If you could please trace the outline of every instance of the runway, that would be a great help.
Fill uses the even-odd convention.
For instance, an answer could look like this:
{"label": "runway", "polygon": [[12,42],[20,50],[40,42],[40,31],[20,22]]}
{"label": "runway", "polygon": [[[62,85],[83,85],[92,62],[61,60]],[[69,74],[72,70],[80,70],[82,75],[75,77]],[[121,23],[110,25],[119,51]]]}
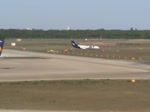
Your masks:
{"label": "runway", "polygon": [[3,57],[0,58],[0,80],[1,82],[6,81],[21,81],[42,80],[66,80],[87,79],[150,79],[150,65],[148,64],[141,63],[137,62],[121,61],[113,60],[109,60],[93,58],[77,57],[73,56],[55,55],[53,54],[39,53],[24,51],[10,50],[4,49],[3,53]]}

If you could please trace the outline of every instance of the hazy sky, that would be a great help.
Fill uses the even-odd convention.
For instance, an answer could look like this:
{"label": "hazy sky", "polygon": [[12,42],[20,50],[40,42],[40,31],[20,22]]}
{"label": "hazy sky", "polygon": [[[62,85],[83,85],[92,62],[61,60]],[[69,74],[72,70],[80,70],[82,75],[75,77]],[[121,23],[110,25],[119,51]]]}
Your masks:
{"label": "hazy sky", "polygon": [[131,27],[139,29],[150,29],[150,0],[0,0],[0,29],[6,29],[13,28],[17,29],[21,28],[21,29],[25,28],[44,29],[46,30],[51,29],[66,29],[68,25],[69,26],[73,29],[102,29],[100,28],[109,29],[130,29]]}

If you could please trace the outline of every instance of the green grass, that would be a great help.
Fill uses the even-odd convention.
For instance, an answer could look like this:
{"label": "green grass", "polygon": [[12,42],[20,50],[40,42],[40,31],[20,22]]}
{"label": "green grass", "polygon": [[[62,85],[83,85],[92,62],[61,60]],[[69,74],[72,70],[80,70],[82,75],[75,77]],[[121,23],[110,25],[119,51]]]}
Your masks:
{"label": "green grass", "polygon": [[143,111],[150,110],[150,88],[149,90],[150,85],[150,81],[148,80],[139,80],[135,82],[137,83],[133,83],[129,80],[76,80],[74,81],[45,81],[23,82],[6,82],[0,83],[0,109],[22,109],[45,110],[81,110],[81,111],[85,110],[90,110],[101,111],[105,110],[110,111]]}

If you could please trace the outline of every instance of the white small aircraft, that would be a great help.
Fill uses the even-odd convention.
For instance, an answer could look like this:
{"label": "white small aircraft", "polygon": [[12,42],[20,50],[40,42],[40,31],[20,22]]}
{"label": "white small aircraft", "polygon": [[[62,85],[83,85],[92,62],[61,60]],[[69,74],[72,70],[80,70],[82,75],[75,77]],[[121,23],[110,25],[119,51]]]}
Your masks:
{"label": "white small aircraft", "polygon": [[71,42],[71,43],[74,48],[83,49],[100,49],[100,47],[98,46],[93,46],[89,45],[91,46],[87,45],[80,45],[76,44],[72,39]]}
{"label": "white small aircraft", "polygon": [[2,52],[4,44],[4,41],[0,40],[0,58],[2,53]]}

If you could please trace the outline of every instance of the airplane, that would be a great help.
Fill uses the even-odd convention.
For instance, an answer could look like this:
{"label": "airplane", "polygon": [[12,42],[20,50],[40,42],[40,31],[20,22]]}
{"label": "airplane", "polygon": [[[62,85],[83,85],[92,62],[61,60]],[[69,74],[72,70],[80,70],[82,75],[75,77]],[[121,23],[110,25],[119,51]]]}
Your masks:
{"label": "airplane", "polygon": [[4,44],[4,41],[0,40],[0,58],[2,53],[2,52]]}
{"label": "airplane", "polygon": [[93,46],[89,45],[91,46],[87,45],[79,45],[74,42],[76,41],[71,40],[71,43],[74,48],[81,49],[100,49],[100,47],[98,46]]}

